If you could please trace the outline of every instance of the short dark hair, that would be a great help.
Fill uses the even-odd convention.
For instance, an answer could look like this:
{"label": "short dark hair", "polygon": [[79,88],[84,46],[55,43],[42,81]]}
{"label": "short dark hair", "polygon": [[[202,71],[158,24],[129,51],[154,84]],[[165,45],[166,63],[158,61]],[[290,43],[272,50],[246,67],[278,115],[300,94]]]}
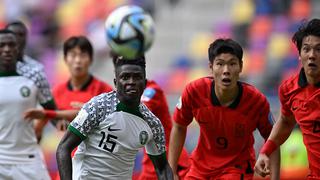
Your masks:
{"label": "short dark hair", "polygon": [[82,52],[87,52],[92,60],[93,60],[93,48],[91,42],[84,36],[72,36],[64,42],[63,47],[63,52],[65,57],[69,51],[70,50],[76,47],[79,47]]}
{"label": "short dark hair", "polygon": [[298,49],[300,55],[302,44],[302,42],[305,37],[311,35],[315,36],[320,37],[320,19],[315,19],[317,18],[313,19],[308,22],[307,20],[303,20],[301,25],[297,31],[293,36],[292,38],[292,42],[295,44],[297,49]]}
{"label": "short dark hair", "polygon": [[243,50],[239,43],[231,39],[227,39],[219,38],[220,39],[216,39],[213,43],[210,44],[208,51],[209,61],[212,63],[216,56],[223,53],[229,53],[235,55],[239,60],[242,64]]}
{"label": "short dark hair", "polygon": [[20,26],[27,30],[27,28],[25,24],[21,21],[19,20],[15,20],[17,21],[13,21],[7,24],[5,27],[7,29],[11,26]]}
{"label": "short dark hair", "polygon": [[0,34],[11,34],[15,36],[15,33],[13,31],[6,29],[0,29]]}
{"label": "short dark hair", "polygon": [[141,67],[143,70],[144,74],[146,74],[146,64],[145,57],[144,55],[137,57],[133,59],[126,59],[122,56],[120,56],[113,54],[112,56],[113,62],[115,69],[116,69],[121,66],[127,64],[137,65]]}

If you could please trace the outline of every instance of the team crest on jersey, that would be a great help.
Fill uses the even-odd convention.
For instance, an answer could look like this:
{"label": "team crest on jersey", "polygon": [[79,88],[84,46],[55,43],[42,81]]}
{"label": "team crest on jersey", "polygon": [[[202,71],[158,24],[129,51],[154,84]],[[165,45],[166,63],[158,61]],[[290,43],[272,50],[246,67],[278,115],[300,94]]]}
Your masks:
{"label": "team crest on jersey", "polygon": [[146,131],[142,131],[141,133],[140,131],[139,137],[140,143],[141,145],[145,145],[148,139],[148,135]]}
{"label": "team crest on jersey", "polygon": [[31,92],[30,88],[26,86],[22,86],[20,89],[20,92],[23,97],[29,97]]}

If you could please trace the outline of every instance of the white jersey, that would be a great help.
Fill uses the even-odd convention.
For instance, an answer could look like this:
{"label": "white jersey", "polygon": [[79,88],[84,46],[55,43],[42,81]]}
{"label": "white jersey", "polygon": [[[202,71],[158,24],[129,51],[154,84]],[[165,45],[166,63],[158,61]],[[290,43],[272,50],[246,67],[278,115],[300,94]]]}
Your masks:
{"label": "white jersey", "polygon": [[85,104],[75,119],[73,120],[68,129],[83,139],[77,150],[73,159],[73,179],[131,179],[136,155],[140,148],[145,147],[147,153],[151,155],[161,155],[165,153],[165,145],[164,130],[160,121],[144,104],[140,104],[136,111],[129,110],[120,102],[116,96],[116,91],[108,92],[95,97]]}
{"label": "white jersey", "polygon": [[44,71],[44,68],[43,64],[42,64],[36,60],[27,55],[24,55],[22,60],[17,62],[17,68],[19,69],[20,67],[25,65],[26,64],[31,65],[33,69],[38,69],[36,70]]}
{"label": "white jersey", "polygon": [[41,80],[43,80],[37,71],[30,70],[26,73],[22,73],[25,71],[19,71],[19,74],[12,74],[8,75],[0,74],[0,146],[0,164],[19,164],[31,162],[34,159],[39,157],[39,146],[37,143],[35,134],[32,126],[32,122],[29,122],[23,119],[23,114],[28,108],[36,108],[37,102],[46,103],[52,100],[52,98],[49,87]]}

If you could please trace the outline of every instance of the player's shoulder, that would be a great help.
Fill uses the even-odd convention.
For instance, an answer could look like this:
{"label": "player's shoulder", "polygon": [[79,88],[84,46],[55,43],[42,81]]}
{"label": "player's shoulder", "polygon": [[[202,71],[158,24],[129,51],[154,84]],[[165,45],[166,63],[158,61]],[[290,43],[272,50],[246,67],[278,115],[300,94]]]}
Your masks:
{"label": "player's shoulder", "polygon": [[202,77],[197,79],[196,79],[192,81],[186,85],[186,89],[189,91],[206,91],[210,90],[213,80],[213,78],[211,77]]}
{"label": "player's shoulder", "polygon": [[34,59],[27,55],[24,55],[23,57],[23,61],[26,62],[26,63],[31,65],[41,70],[45,69],[44,68],[44,65],[38,61]]}
{"label": "player's shoulder", "polygon": [[68,84],[67,86],[68,82],[69,81],[63,81],[65,82],[61,82],[57,84],[52,88],[52,92],[54,93],[65,92],[68,88]]}
{"label": "player's shoulder", "polygon": [[114,91],[110,91],[112,92],[104,93],[100,94],[91,98],[84,106],[88,111],[98,111],[98,114],[108,114],[114,112],[116,106],[119,102],[118,98],[116,96],[116,92]]}
{"label": "player's shoulder", "polygon": [[295,90],[299,88],[298,82],[299,78],[299,74],[296,74],[282,81],[279,87],[279,90],[283,92],[290,92]]}

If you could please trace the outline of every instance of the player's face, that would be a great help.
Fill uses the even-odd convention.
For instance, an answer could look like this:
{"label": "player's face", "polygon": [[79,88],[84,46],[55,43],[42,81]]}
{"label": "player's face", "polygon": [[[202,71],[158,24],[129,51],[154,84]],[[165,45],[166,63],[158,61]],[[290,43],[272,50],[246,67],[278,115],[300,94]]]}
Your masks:
{"label": "player's face", "polygon": [[222,53],[215,57],[212,64],[211,63],[209,64],[210,68],[212,71],[213,77],[215,81],[215,85],[223,90],[228,89],[232,89],[237,86],[237,82],[239,79],[239,75],[242,70],[242,65],[241,65],[239,60],[236,56],[229,53]]}
{"label": "player's face", "polygon": [[307,79],[311,79],[318,80],[315,82],[319,82],[320,80],[320,37],[319,37],[311,35],[307,36],[303,39],[302,44],[300,55],[300,57],[299,57],[301,61],[307,77]]}
{"label": "player's face", "polygon": [[23,52],[24,49],[26,44],[27,29],[22,26],[18,25],[12,25],[8,27],[8,29],[15,33],[16,37],[19,50],[19,51]]}
{"label": "player's face", "polygon": [[82,52],[80,48],[79,47],[75,47],[75,48],[69,50],[66,55],[65,57],[65,61],[67,65],[72,77],[79,78],[87,76],[89,73],[89,68],[91,64],[91,60],[90,55],[86,52]]}
{"label": "player's face", "polygon": [[0,67],[4,70],[15,69],[17,58],[17,44],[16,39],[14,35],[9,33],[5,33],[7,34],[0,34]]}
{"label": "player's face", "polygon": [[117,90],[117,94],[120,101],[128,105],[128,106],[133,105],[137,105],[140,103],[140,99],[146,85],[146,81],[145,74],[142,68],[143,67],[141,67],[137,65],[126,64],[116,68],[116,77],[114,80],[115,85]]}

